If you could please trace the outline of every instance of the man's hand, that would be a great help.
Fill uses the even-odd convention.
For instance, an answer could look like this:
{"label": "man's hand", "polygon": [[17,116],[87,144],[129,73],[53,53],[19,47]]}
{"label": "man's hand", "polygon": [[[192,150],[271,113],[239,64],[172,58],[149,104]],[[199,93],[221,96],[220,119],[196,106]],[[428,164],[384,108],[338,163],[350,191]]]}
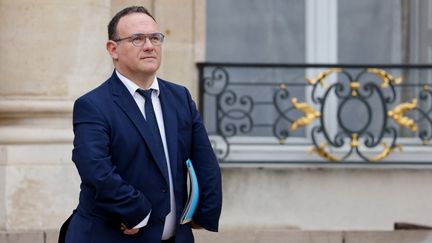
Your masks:
{"label": "man's hand", "polygon": [[129,235],[133,235],[139,232],[139,228],[136,228],[128,229],[124,223],[121,223],[121,227],[120,228],[123,232],[124,234]]}

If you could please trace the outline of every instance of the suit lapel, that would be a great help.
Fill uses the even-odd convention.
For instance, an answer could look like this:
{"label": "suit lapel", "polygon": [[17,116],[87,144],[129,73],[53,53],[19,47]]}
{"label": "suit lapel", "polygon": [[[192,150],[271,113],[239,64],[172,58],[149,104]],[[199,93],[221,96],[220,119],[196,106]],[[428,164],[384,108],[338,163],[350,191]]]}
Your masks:
{"label": "suit lapel", "polygon": [[166,87],[165,82],[158,78],[159,82],[160,93],[159,97],[161,104],[162,109],[165,128],[166,139],[167,143],[171,169],[172,176],[174,181],[177,174],[177,141],[178,137],[177,126],[178,126],[176,110],[174,106],[175,102],[170,98],[175,96],[171,95],[171,91]]}
{"label": "suit lapel", "polygon": [[164,154],[163,148],[155,145],[153,135],[147,132],[149,129],[135,101],[127,89],[119,79],[114,72],[111,78],[112,90],[114,102],[122,109],[132,122],[139,132],[145,141],[155,161],[166,181],[169,185],[168,172],[166,162],[163,156]]}

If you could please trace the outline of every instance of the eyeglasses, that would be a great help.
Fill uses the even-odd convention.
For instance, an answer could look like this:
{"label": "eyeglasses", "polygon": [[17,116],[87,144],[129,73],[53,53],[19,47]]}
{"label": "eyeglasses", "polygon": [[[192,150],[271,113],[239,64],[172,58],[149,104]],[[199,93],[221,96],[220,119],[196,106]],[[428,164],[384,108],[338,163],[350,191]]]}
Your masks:
{"label": "eyeglasses", "polygon": [[118,39],[114,39],[113,41],[118,42],[125,40],[129,40],[134,46],[138,47],[142,47],[145,43],[148,37],[153,46],[158,46],[162,44],[164,39],[164,35],[161,33],[151,33],[149,34],[134,34],[131,36],[123,38]]}

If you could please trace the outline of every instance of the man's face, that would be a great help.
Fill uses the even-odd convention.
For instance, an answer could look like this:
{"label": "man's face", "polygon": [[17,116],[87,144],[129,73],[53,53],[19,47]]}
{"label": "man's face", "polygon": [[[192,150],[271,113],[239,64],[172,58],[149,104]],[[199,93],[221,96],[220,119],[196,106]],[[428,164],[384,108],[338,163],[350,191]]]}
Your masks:
{"label": "man's face", "polygon": [[[161,63],[161,45],[156,46],[151,43],[149,39],[146,39],[144,45],[140,47],[135,46],[128,40],[126,40],[115,43],[115,52],[110,54],[116,61],[116,69],[128,78],[139,77],[143,74],[143,77],[147,77],[156,73]],[[124,16],[120,19],[117,26],[117,32],[119,40],[136,34],[147,34],[160,32],[157,23],[148,15],[141,13],[135,13]]]}

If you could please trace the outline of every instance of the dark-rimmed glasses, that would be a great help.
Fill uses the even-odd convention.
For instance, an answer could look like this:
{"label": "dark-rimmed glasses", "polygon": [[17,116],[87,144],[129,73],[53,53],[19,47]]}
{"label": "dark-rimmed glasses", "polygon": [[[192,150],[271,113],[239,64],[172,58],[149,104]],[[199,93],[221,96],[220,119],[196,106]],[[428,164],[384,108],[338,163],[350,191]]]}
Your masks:
{"label": "dark-rimmed glasses", "polygon": [[128,40],[128,41],[132,42],[133,45],[137,47],[142,47],[145,43],[148,38],[152,44],[152,45],[157,46],[161,45],[162,44],[164,39],[164,35],[161,33],[151,33],[149,34],[134,34],[128,37],[116,39],[113,39],[113,41],[118,42],[120,42],[124,40]]}

